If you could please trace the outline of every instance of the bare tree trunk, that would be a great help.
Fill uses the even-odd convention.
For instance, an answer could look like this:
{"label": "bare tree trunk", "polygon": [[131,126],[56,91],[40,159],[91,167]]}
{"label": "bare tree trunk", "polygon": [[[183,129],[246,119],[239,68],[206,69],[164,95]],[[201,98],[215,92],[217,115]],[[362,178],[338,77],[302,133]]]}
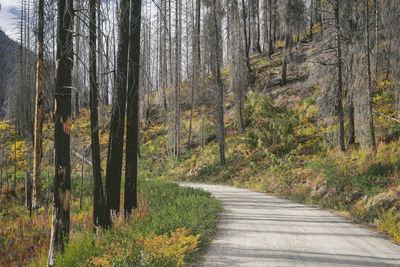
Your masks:
{"label": "bare tree trunk", "polygon": [[[17,170],[17,130],[15,127],[14,147],[14,173],[13,188],[14,192],[16,190],[16,186]],[[16,123],[17,125],[17,122]]]}
{"label": "bare tree trunk", "polygon": [[4,148],[2,145],[1,150],[1,157],[0,172],[0,192],[2,192],[3,182],[3,170],[4,154]]}
{"label": "bare tree trunk", "polygon": [[119,26],[119,34],[117,58],[117,78],[115,83],[110,132],[108,156],[107,161],[106,186],[106,200],[107,206],[106,217],[110,216],[110,213],[119,213],[120,205],[121,178],[123,150],[125,121],[126,99],[127,75],[127,65],[129,38],[129,0],[121,0],[120,3]]}
{"label": "bare tree trunk", "polygon": [[5,177],[6,175],[6,188],[8,192],[10,190],[9,186],[9,182],[8,169],[8,165],[6,160],[6,166],[5,167],[6,173]]}
{"label": "bare tree trunk", "polygon": [[[354,56],[353,54],[350,58],[350,62],[348,63],[349,67],[347,71],[348,72],[346,85],[349,99],[349,121],[348,126],[349,136],[348,145],[354,145],[355,143],[355,118],[354,109],[355,111],[354,102],[354,98],[353,85],[352,85],[354,77],[353,74],[353,68]],[[348,46],[346,50],[348,53]]]}
{"label": "bare tree trunk", "polygon": [[289,33],[288,32],[285,36],[285,47],[283,53],[284,53],[283,64],[282,62],[281,80],[280,85],[283,86],[287,84],[287,67],[288,55],[291,44],[291,34]]}
{"label": "bare tree trunk", "polygon": [[354,113],[354,103],[353,98],[354,97],[350,96],[350,100],[349,115],[349,131],[350,135],[348,144],[351,145],[355,144],[355,130]]}
{"label": "bare tree trunk", "polygon": [[163,38],[162,36],[163,42],[162,40],[163,53],[162,58],[163,56],[163,73],[162,77],[163,83],[163,103],[164,111],[167,111],[167,96],[166,89],[168,85],[168,70],[167,49],[167,20],[166,16],[167,8],[167,2],[166,0],[162,0],[163,2],[163,8],[164,12],[163,17]]}
{"label": "bare tree trunk", "polygon": [[43,116],[43,73],[44,69],[43,56],[43,45],[44,33],[43,29],[44,25],[44,0],[38,0],[38,10],[37,47],[37,59],[36,82],[36,102],[34,130],[34,148],[33,171],[33,207],[36,207],[41,200],[41,172],[42,146],[42,138]]}
{"label": "bare tree trunk", "polygon": [[373,101],[372,88],[371,68],[370,51],[370,41],[369,20],[369,13],[368,2],[369,1],[365,0],[366,14],[366,39],[367,57],[368,79],[368,101],[369,131],[371,148],[375,153],[376,151],[376,144],[374,126],[372,108]]}
{"label": "bare tree trunk", "polygon": [[126,176],[125,183],[124,208],[125,216],[127,216],[131,213],[133,209],[137,208],[137,158],[138,152],[139,112],[139,83],[140,61],[140,42],[141,20],[141,0],[133,0],[131,4],[131,30],[130,37],[129,74],[128,93],[127,130],[126,153]]}
{"label": "bare tree trunk", "polygon": [[259,27],[258,23],[259,11],[259,0],[250,0],[248,1],[249,9],[250,27],[250,31],[249,33],[251,37],[250,42],[250,50],[252,54],[260,53],[261,51],[259,41]]}
{"label": "bare tree trunk", "polygon": [[379,44],[380,46],[379,37],[379,16],[378,1],[376,0],[374,0],[374,6],[375,24],[375,58],[376,56],[375,65],[375,82],[377,85],[379,76],[378,70],[379,64]]}
{"label": "bare tree trunk", "polygon": [[76,38],[75,45],[76,43],[75,56],[76,54],[75,61],[75,65],[76,67],[74,71],[74,76],[73,81],[75,89],[74,96],[74,104],[75,104],[73,116],[74,115],[77,117],[80,111],[80,92],[82,89],[80,85],[79,76],[79,67],[78,69],[80,58],[80,50],[81,28],[81,14],[80,14],[83,7],[81,0],[77,0],[77,10],[76,15],[75,13],[77,19],[75,29],[76,27]]}
{"label": "bare tree trunk", "polygon": [[220,70],[221,57],[220,52],[220,33],[219,24],[217,18],[218,14],[217,9],[217,5],[215,2],[213,5],[213,12],[215,32],[215,53],[216,57],[215,68],[213,75],[215,75],[217,91],[216,108],[215,106],[217,137],[219,146],[220,158],[220,164],[223,165],[225,164],[225,138],[224,115],[224,90]]}
{"label": "bare tree trunk", "polygon": [[47,181],[46,192],[46,203],[50,202],[49,201],[50,181],[50,172],[51,158],[50,147],[50,143],[49,141],[48,150],[48,161],[47,174],[47,178],[46,183]]}
{"label": "bare tree trunk", "polygon": [[28,172],[26,172],[25,181],[25,206],[29,211],[31,217],[32,207],[32,186],[30,177],[30,173]]}
{"label": "bare tree trunk", "polygon": [[260,54],[261,52],[261,44],[260,46],[261,38],[261,30],[260,13],[259,4],[259,0],[257,0],[257,10],[256,14],[257,18],[257,41],[256,41],[259,52]]}
{"label": "bare tree trunk", "polygon": [[[172,35],[170,30],[168,36],[169,46],[169,50],[168,48],[169,56],[169,61],[167,65],[170,69],[169,74],[167,77],[169,78],[169,85],[173,85],[174,77],[172,67],[173,66],[172,61]],[[171,4],[171,0],[168,0],[168,29],[172,29],[172,22],[171,17],[172,11]]]}
{"label": "bare tree trunk", "polygon": [[269,47],[268,51],[270,59],[273,53],[274,53],[273,48],[273,43],[272,26],[272,21],[273,23],[272,14],[272,0],[269,0]]}
{"label": "bare tree trunk", "polygon": [[[93,173],[93,222],[95,226],[102,226],[106,228],[107,224],[105,221],[105,203],[102,180],[99,141],[98,118],[98,89],[96,67],[97,69],[96,59],[96,2],[97,0],[90,0],[89,5],[89,58],[90,91],[90,108],[91,130],[91,145],[93,168],[92,167]],[[98,4],[97,8],[100,8],[100,4]],[[85,150],[83,153],[83,158],[84,156]],[[97,14],[100,14],[99,10]]]}
{"label": "bare tree trunk", "polygon": [[110,44],[110,40],[108,36],[106,39],[106,73],[104,86],[103,95],[103,104],[106,106],[110,105],[109,104],[109,87],[110,77],[109,79],[110,73]]}
{"label": "bare tree trunk", "polygon": [[190,154],[191,146],[192,130],[193,124],[192,119],[193,121],[194,97],[194,88],[198,88],[199,84],[199,80],[200,60],[200,6],[200,0],[196,0],[196,7],[191,6],[195,9],[191,13],[191,20],[193,32],[192,47],[192,73],[193,79],[192,77],[191,92],[191,102],[190,119],[189,124],[188,143],[187,148]]}
{"label": "bare tree trunk", "polygon": [[245,0],[242,0],[242,8],[243,24],[244,38],[246,53],[246,57],[249,67],[249,54],[250,50],[248,41],[247,24],[247,15],[245,3]]}
{"label": "bare tree trunk", "polygon": [[314,3],[315,0],[311,0],[310,5],[309,11],[310,13],[310,37],[311,41],[313,37],[313,26],[314,22],[313,19]]}
{"label": "bare tree trunk", "polygon": [[84,153],[82,158],[81,165],[81,172],[80,189],[80,193],[79,202],[80,210],[82,210],[83,200],[83,186],[84,174],[84,170],[85,160]]}
{"label": "bare tree trunk", "polygon": [[339,0],[336,0],[335,15],[335,23],[337,43],[337,58],[338,56],[337,65],[338,84],[337,95],[337,111],[339,122],[339,143],[341,151],[345,152],[345,148],[344,123],[344,116],[342,99],[343,97],[343,93],[342,70],[342,49],[341,44],[340,25]]}
{"label": "bare tree trunk", "polygon": [[187,148],[190,155],[191,145],[192,127],[193,112],[194,106],[194,85],[192,80],[191,93],[191,105],[189,123],[188,139],[188,143]]}
{"label": "bare tree trunk", "polygon": [[242,40],[243,38],[242,32],[240,29],[240,20],[239,9],[237,0],[231,0],[232,20],[231,24],[232,30],[231,47],[235,48],[231,55],[232,64],[231,79],[230,77],[231,84],[231,88],[233,95],[235,105],[235,109],[237,124],[237,128],[239,132],[244,133],[243,106],[243,92],[247,87],[247,70],[244,62],[242,61],[246,58]]}
{"label": "bare tree trunk", "polygon": [[180,86],[181,80],[180,82],[181,62],[181,6],[180,1],[176,1],[176,17],[175,24],[176,28],[175,35],[175,79],[174,77],[175,83],[175,104],[174,109],[175,113],[174,134],[174,147],[175,155],[178,160],[180,159]]}
{"label": "bare tree trunk", "polygon": [[49,255],[47,265],[54,266],[54,260],[56,253],[64,253],[64,242],[67,242],[69,238],[70,214],[71,187],[70,144],[70,135],[72,122],[71,115],[71,91],[72,79],[73,57],[73,44],[72,40],[73,30],[73,0],[67,0],[65,1],[58,1],[58,19],[57,42],[57,58],[56,81],[55,116],[55,128],[54,132],[55,144],[55,165],[54,188],[54,197],[51,236]]}

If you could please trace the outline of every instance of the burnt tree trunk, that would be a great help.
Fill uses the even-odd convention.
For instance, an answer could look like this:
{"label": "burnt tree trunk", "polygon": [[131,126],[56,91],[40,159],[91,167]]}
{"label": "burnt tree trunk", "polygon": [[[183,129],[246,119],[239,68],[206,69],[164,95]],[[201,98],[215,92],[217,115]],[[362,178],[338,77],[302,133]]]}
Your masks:
{"label": "burnt tree trunk", "polygon": [[30,177],[30,173],[28,172],[27,171],[25,178],[25,205],[28,210],[29,210],[31,216],[32,206],[32,186]]}
{"label": "burnt tree trunk", "polygon": [[125,216],[129,216],[133,209],[137,208],[137,157],[138,153],[139,109],[139,83],[140,61],[140,41],[141,19],[141,0],[132,0],[131,7],[131,27],[129,50],[130,50],[129,61],[129,74],[127,108],[127,129],[126,152],[126,172],[125,181],[124,204],[124,208]]}
{"label": "burnt tree trunk", "polygon": [[349,115],[349,124],[348,129],[349,127],[349,133],[350,135],[348,144],[351,145],[355,144],[355,128],[354,111],[354,105],[353,98],[354,97],[350,96],[350,100]]}
{"label": "burnt tree trunk", "polygon": [[126,102],[127,70],[127,65],[129,38],[129,9],[130,5],[129,0],[120,0],[119,29],[119,34],[117,58],[117,78],[115,82],[114,97],[112,107],[112,112],[109,141],[107,162],[106,185],[106,198],[107,208],[106,213],[107,219],[110,215],[110,213],[118,213],[120,208],[121,175],[122,169],[125,118]]}
{"label": "burnt tree trunk", "polygon": [[44,68],[43,57],[43,45],[44,33],[43,29],[44,23],[44,0],[38,0],[38,20],[37,39],[37,59],[36,82],[36,104],[35,111],[34,134],[34,148],[33,171],[33,206],[36,207],[41,200],[41,172],[42,146],[42,138],[43,116],[43,75]]}
{"label": "burnt tree trunk", "polygon": [[288,55],[291,44],[291,34],[286,34],[285,43],[285,47],[283,53],[284,53],[283,64],[282,62],[281,80],[280,85],[283,86],[287,84],[287,67]]}
{"label": "burnt tree trunk", "polygon": [[94,182],[93,189],[93,222],[95,226],[107,226],[104,220],[105,210],[105,205],[102,180],[100,154],[98,120],[98,94],[96,54],[96,0],[90,0],[89,5],[89,66],[90,88],[90,108],[91,130],[91,144],[93,168],[93,178]]}
{"label": "burnt tree trunk", "polygon": [[71,93],[72,79],[73,57],[73,0],[67,0],[65,1],[58,1],[57,57],[55,99],[55,127],[54,131],[55,157],[54,196],[52,216],[52,221],[51,238],[47,266],[54,266],[54,260],[56,253],[64,253],[64,242],[67,242],[69,237],[70,217],[71,184],[70,147],[70,134],[72,121],[71,116]]}
{"label": "burnt tree trunk", "polygon": [[273,44],[272,27],[272,21],[273,23],[272,16],[272,0],[269,0],[269,35],[269,45],[268,52],[270,59],[273,53],[274,53],[273,48]]}

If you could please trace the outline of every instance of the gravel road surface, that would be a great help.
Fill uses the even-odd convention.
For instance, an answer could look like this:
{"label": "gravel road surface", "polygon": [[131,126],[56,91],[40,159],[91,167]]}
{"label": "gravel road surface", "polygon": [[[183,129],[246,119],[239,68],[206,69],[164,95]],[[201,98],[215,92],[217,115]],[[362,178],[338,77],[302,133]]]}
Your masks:
{"label": "gravel road surface", "polygon": [[222,203],[224,210],[220,216],[217,228],[217,233],[205,254],[202,266],[342,266],[400,266],[400,247],[388,240],[369,228],[355,224],[345,218],[328,211],[304,205],[285,199],[257,192],[225,186],[188,183],[180,183],[183,185],[201,188],[210,192]]}

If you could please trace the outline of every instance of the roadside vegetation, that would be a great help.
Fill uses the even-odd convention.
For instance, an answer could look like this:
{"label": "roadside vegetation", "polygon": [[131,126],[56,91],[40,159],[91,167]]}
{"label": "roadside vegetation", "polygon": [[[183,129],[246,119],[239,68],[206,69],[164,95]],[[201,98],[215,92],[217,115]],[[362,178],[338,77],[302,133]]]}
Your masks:
{"label": "roadside vegetation", "polygon": [[[92,199],[88,191],[84,191],[85,197],[80,210],[78,183],[73,186],[74,195],[71,204],[71,233],[69,242],[64,255],[59,255],[56,260],[56,266],[180,266],[196,263],[199,259],[202,251],[215,232],[217,216],[221,208],[220,203],[207,192],[202,190],[179,186],[173,183],[158,181],[140,180],[139,189],[139,207],[126,219],[122,216],[113,216],[113,228],[109,230],[99,230],[94,234],[92,215]],[[31,216],[19,198],[23,195],[23,187],[18,183],[16,190],[16,198],[8,194],[1,194],[0,211],[0,266],[46,266],[51,223],[51,208],[45,206],[33,211]],[[91,187],[90,180],[86,186]]]}

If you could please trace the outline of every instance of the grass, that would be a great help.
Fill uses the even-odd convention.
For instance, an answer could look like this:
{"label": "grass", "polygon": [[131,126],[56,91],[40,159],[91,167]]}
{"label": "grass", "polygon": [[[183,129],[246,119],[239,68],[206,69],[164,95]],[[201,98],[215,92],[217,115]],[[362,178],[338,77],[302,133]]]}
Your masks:
{"label": "grass", "polygon": [[[175,183],[159,181],[151,181],[141,179],[139,185],[140,202],[138,209],[134,211],[129,221],[120,216],[113,219],[113,229],[106,231],[101,231],[97,234],[93,233],[91,209],[91,197],[85,196],[83,210],[79,210],[79,204],[76,199],[72,201],[71,210],[71,236],[64,255],[58,255],[56,262],[56,266],[86,266],[90,265],[107,266],[174,266],[194,263],[199,260],[202,251],[215,232],[217,216],[221,208],[220,203],[207,192],[202,190],[179,186]],[[0,246],[1,266],[18,266],[22,265],[45,266],[48,249],[51,218],[50,210],[43,207],[36,211],[31,219],[23,206],[16,203],[7,203],[2,199],[2,205],[7,206],[7,210],[1,210]]]}

